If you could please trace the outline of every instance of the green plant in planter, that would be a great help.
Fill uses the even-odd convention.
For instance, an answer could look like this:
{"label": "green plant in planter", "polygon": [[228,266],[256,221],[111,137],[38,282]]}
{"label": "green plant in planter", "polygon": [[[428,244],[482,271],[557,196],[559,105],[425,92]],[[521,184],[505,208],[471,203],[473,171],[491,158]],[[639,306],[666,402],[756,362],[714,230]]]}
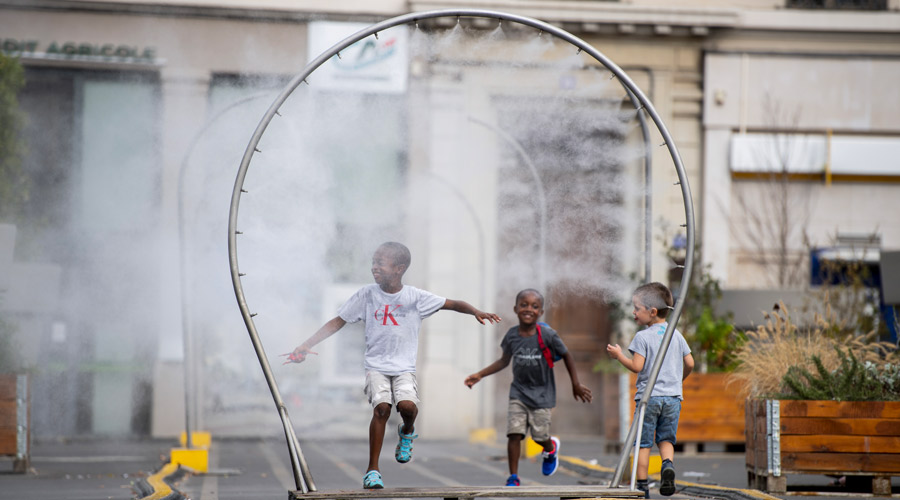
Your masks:
{"label": "green plant in planter", "polygon": [[[745,332],[746,342],[737,350],[735,358],[738,364],[731,378],[748,398],[776,398],[793,391],[786,383],[786,374],[791,373],[794,380],[804,381],[803,371],[822,377],[819,365],[829,374],[841,372],[844,377],[848,376],[854,358],[869,373],[887,387],[894,387],[888,393],[900,394],[896,389],[900,387],[900,352],[894,344],[876,341],[874,331],[864,335],[843,333],[842,322],[830,307],[826,307],[826,316],[816,316],[809,326],[801,327],[793,321],[788,310],[783,303],[779,303],[772,312],[765,314],[766,322],[754,331]],[[839,353],[852,353],[843,362]]]}
{"label": "green plant in planter", "polygon": [[900,394],[891,391],[879,375],[876,365],[870,361],[865,365],[860,362],[849,348],[846,353],[840,347],[834,346],[841,363],[836,370],[827,370],[819,356],[811,356],[816,372],[812,373],[807,369],[797,366],[790,367],[784,377],[784,384],[791,392],[779,395],[780,399],[851,401],[894,401],[900,399]]}
{"label": "green plant in planter", "polygon": [[733,370],[737,363],[734,356],[735,351],[745,340],[745,335],[741,332],[735,332],[733,324],[724,318],[714,316],[711,307],[703,308],[695,322],[689,343],[697,348],[709,372],[725,372]]}
{"label": "green plant in planter", "polygon": [[[695,266],[678,326],[692,350],[695,358],[699,361],[698,372],[725,372],[733,370],[735,366],[734,353],[742,344],[745,338],[743,334],[734,330],[731,314],[719,315],[715,314],[715,304],[723,297],[719,281],[710,274],[711,265]],[[682,240],[679,236],[673,237],[664,225],[663,233],[658,239],[664,246],[666,255],[674,265],[683,265],[685,261],[684,248],[674,242]],[[669,287],[674,291],[684,277],[673,273],[670,277]],[[701,262],[700,245],[695,245],[695,262]]]}

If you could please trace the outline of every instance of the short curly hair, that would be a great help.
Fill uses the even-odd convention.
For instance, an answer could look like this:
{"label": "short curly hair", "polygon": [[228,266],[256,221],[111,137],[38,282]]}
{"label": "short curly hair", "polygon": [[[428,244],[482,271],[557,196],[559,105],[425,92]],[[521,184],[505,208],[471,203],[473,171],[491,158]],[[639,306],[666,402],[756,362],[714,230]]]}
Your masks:
{"label": "short curly hair", "polygon": [[403,265],[408,269],[411,263],[411,254],[408,248],[401,243],[390,241],[382,244],[378,247],[388,250],[392,256],[396,265]]}
{"label": "short curly hair", "polygon": [[529,294],[535,294],[540,299],[542,307],[544,303],[544,296],[537,290],[533,288],[527,288],[522,290],[516,295],[515,304],[517,305],[519,301],[524,295]]}

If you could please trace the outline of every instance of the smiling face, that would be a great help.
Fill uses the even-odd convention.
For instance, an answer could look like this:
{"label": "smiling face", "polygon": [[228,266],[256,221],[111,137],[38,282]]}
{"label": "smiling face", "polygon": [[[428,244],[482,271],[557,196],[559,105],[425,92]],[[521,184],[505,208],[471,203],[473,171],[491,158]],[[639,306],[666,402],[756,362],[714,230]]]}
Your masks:
{"label": "smiling face", "polygon": [[395,288],[400,284],[402,276],[406,269],[406,265],[398,263],[398,259],[395,253],[389,248],[382,246],[377,249],[373,256],[371,271],[375,282],[385,291],[396,292]]}
{"label": "smiling face", "polygon": [[518,295],[514,309],[519,321],[520,326],[532,326],[536,324],[543,313],[543,298],[539,293],[532,291],[523,291]]}
{"label": "smiling face", "polygon": [[656,308],[649,308],[644,305],[636,295],[632,300],[633,304],[633,310],[632,312],[634,320],[641,326],[648,326],[656,321]]}

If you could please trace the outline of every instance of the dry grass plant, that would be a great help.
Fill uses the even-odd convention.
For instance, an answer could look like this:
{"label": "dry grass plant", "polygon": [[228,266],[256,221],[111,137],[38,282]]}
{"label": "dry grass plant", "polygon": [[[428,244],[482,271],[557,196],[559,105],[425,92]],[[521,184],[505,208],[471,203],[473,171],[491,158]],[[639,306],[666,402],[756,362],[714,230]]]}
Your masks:
{"label": "dry grass plant", "polygon": [[826,300],[823,314],[815,313],[811,327],[802,328],[794,322],[784,303],[779,303],[771,313],[765,315],[766,322],[755,330],[746,332],[747,341],[734,353],[739,365],[729,378],[729,384],[737,385],[743,396],[757,398],[773,397],[786,392],[784,377],[791,366],[798,366],[814,372],[815,368],[812,357],[817,356],[828,370],[832,371],[840,367],[840,359],[834,347],[839,346],[845,351],[850,350],[862,364],[869,361],[879,365],[898,360],[897,348],[888,342],[875,342],[875,331],[860,335],[848,330],[846,322],[839,319]]}

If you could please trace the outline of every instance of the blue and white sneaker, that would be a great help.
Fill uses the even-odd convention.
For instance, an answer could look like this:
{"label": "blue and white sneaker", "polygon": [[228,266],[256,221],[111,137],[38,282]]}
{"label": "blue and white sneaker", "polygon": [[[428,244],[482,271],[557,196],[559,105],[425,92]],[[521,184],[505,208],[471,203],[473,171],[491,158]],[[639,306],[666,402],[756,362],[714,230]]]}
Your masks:
{"label": "blue and white sneaker", "polygon": [[548,476],[553,475],[556,471],[558,467],[558,454],[560,447],[560,440],[556,437],[550,437],[554,445],[554,448],[552,452],[547,452],[545,450],[542,454],[543,457],[542,470],[543,475]]}
{"label": "blue and white sneaker", "polygon": [[520,480],[516,474],[511,474],[513,475],[510,475],[506,482],[505,486],[510,487],[520,486]]}
{"label": "blue and white sneaker", "polygon": [[371,470],[366,473],[363,480],[363,485],[364,489],[383,489],[384,487],[383,481],[380,472],[376,470]]}
{"label": "blue and white sneaker", "polygon": [[403,434],[402,429],[404,424],[400,423],[398,427],[399,442],[395,450],[395,458],[398,463],[408,463],[412,458],[412,449],[413,451],[412,441],[419,436],[413,433],[409,434]]}

